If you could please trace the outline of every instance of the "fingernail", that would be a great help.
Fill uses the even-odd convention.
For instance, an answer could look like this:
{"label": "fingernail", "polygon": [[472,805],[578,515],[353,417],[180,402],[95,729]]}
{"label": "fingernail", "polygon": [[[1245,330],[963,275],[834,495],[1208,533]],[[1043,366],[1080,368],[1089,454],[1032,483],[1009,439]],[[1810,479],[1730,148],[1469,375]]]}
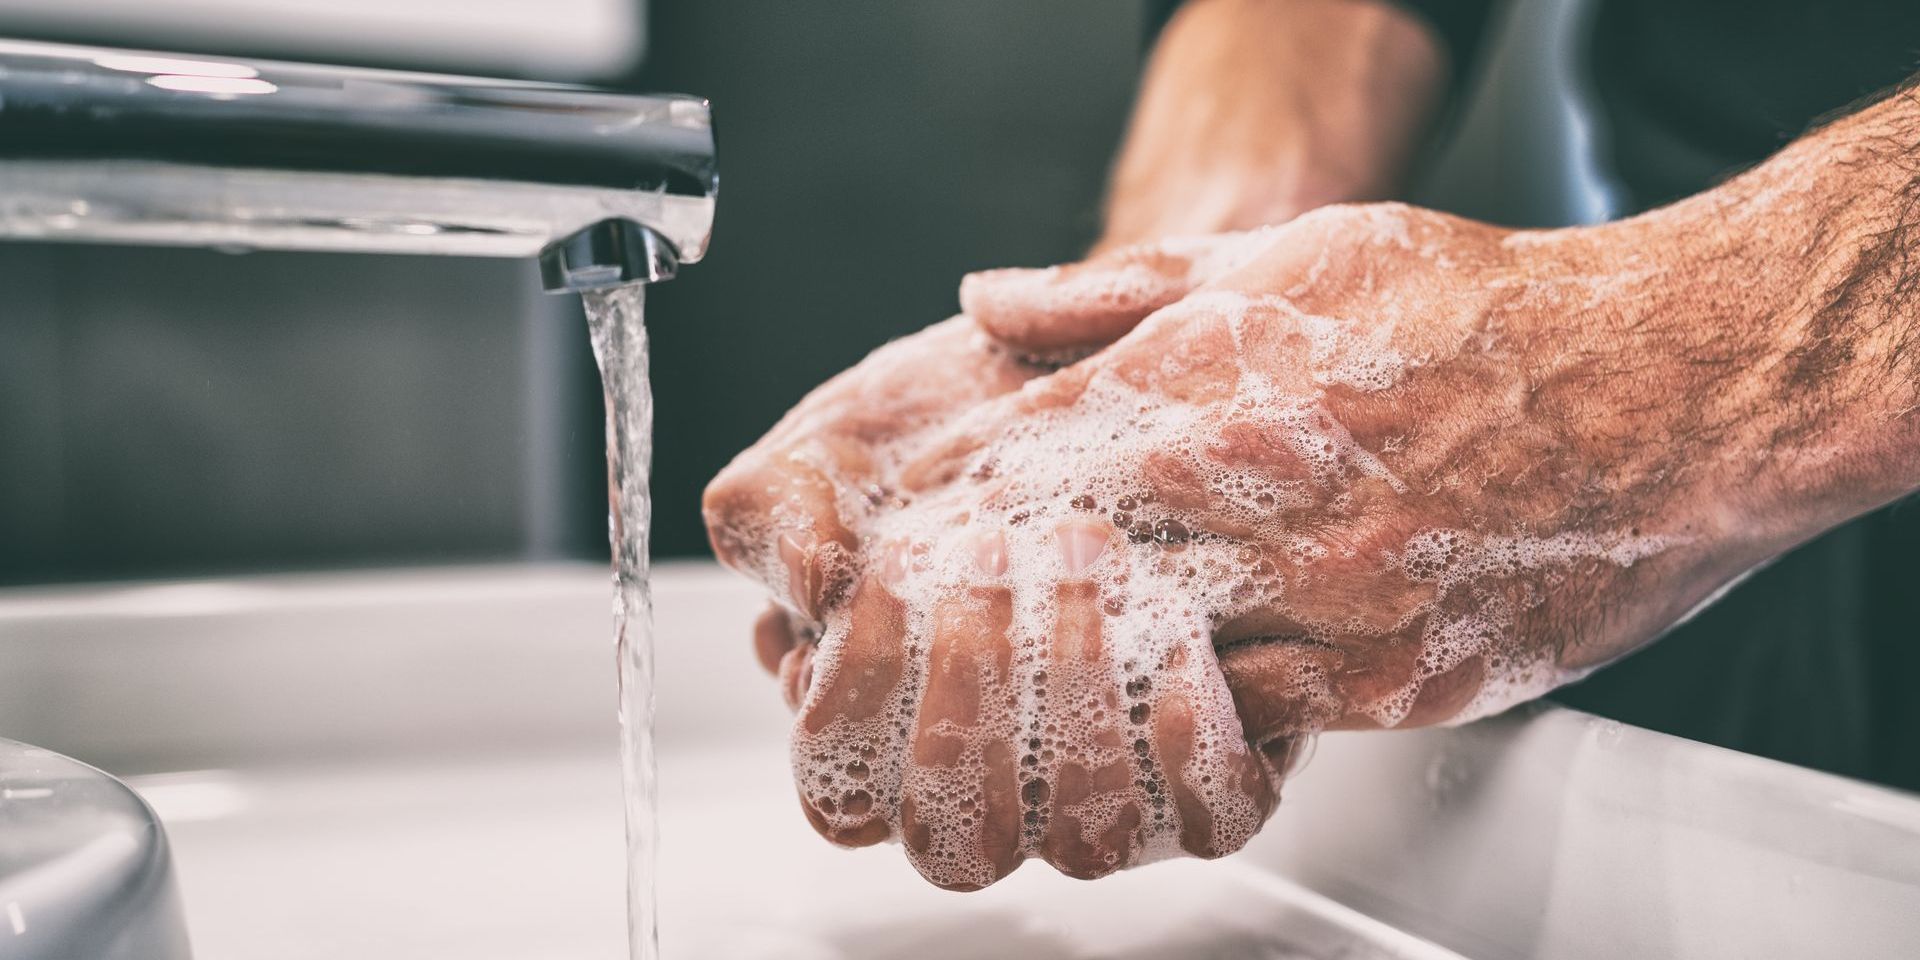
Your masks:
{"label": "fingernail", "polygon": [[1277,776],[1283,779],[1291,776],[1303,768],[1312,755],[1315,739],[1312,735],[1276,737],[1260,745],[1259,750],[1272,766]]}
{"label": "fingernail", "polygon": [[790,649],[782,659],[780,666],[781,685],[785,700],[791,709],[798,710],[804,703],[812,682],[814,648],[810,644]]}
{"label": "fingernail", "polygon": [[962,278],[959,297],[963,312],[974,316],[1004,308],[1007,300],[1032,296],[1043,291],[1048,281],[1059,272],[1056,268],[1033,269],[1003,268],[970,273]]}
{"label": "fingernail", "polygon": [[1004,575],[1008,568],[1007,545],[1004,535],[999,530],[993,530],[979,536],[974,545],[974,560],[978,571],[989,577],[998,577]]}
{"label": "fingernail", "polygon": [[815,545],[814,538],[790,532],[780,534],[778,541],[778,552],[789,571],[789,588],[790,596],[797,608],[808,617],[817,618],[820,611],[816,610],[815,587],[810,581],[808,561]]}
{"label": "fingernail", "polygon": [[1104,525],[1086,521],[1070,521],[1057,529],[1056,537],[1067,576],[1077,576],[1083,573],[1099,560],[1107,544],[1108,528]]}

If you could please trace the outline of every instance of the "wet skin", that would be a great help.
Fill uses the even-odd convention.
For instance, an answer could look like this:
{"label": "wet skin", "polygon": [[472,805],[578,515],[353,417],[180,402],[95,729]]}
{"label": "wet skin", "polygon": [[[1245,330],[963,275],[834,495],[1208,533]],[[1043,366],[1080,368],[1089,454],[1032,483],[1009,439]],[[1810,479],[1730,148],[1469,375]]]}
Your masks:
{"label": "wet skin", "polygon": [[1904,102],[1822,132],[1722,188],[1642,217],[1596,228],[1517,232],[1398,205],[1333,206],[1270,230],[1123,248],[1063,269],[976,274],[962,288],[964,315],[888,346],[816,392],[713,482],[704,504],[717,555],[770,587],[779,605],[755,626],[755,649],[796,708],[796,776],[808,820],[835,842],[856,845],[897,838],[929,880],[963,890],[990,884],[1030,857],[1086,878],[1159,856],[1231,853],[1270,815],[1300,742],[1315,732],[1469,719],[1531,697],[1648,641],[1735,576],[1820,530],[1914,488],[1917,435],[1912,317],[1877,250],[1899,174],[1872,189],[1830,160],[1869,156],[1889,127],[1920,131],[1919,110]]}

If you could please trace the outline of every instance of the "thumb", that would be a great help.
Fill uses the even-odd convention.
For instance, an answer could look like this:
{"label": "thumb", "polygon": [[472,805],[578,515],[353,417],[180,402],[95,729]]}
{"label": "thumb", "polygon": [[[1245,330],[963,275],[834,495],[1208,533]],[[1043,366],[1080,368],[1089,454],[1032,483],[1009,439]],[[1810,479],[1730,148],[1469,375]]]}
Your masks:
{"label": "thumb", "polygon": [[1098,349],[1122,337],[1148,315],[1179,300],[1195,288],[1246,263],[1265,247],[1270,238],[1268,230],[1167,239],[1118,249],[1081,262],[1039,269],[999,269],[973,273],[964,278],[959,291],[962,308],[988,334],[1016,351],[1045,356]]}

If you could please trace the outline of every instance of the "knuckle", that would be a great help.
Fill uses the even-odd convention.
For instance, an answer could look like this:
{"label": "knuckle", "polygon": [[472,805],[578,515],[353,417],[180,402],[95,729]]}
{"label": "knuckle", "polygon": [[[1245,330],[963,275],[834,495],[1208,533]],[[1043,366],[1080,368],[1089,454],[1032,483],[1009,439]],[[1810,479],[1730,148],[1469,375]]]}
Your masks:
{"label": "knuckle", "polygon": [[709,541],[719,562],[740,570],[750,564],[749,558],[756,546],[751,517],[758,512],[753,496],[753,486],[746,482],[744,469],[730,466],[707,485],[702,496],[702,515]]}
{"label": "knuckle", "polygon": [[1072,879],[1085,880],[1097,880],[1115,872],[1119,867],[1118,863],[1109,864],[1096,857],[1085,854],[1076,854],[1052,858],[1049,862],[1062,874]]}
{"label": "knuckle", "polygon": [[870,846],[888,839],[893,835],[892,826],[879,808],[871,791],[864,786],[843,784],[820,790],[803,778],[796,781],[801,804],[808,821],[822,837],[839,846],[852,847]]}
{"label": "knuckle", "polygon": [[873,818],[839,830],[830,838],[837,844],[846,847],[859,847],[872,846],[887,840],[891,835],[891,827],[883,819]]}

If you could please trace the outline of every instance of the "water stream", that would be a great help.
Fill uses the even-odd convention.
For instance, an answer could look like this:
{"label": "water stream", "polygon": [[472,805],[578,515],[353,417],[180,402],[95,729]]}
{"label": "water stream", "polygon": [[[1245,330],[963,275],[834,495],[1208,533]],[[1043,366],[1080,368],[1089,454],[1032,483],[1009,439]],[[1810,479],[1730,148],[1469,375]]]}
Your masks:
{"label": "water stream", "polygon": [[614,561],[616,648],[619,683],[619,709],[628,855],[628,929],[631,960],[656,960],[658,954],[657,909],[654,875],[658,834],[656,815],[657,783],[653,744],[654,690],[649,556],[652,413],[646,333],[643,321],[644,287],[637,284],[587,293],[584,298],[593,348],[601,373],[606,403],[611,539]]}

